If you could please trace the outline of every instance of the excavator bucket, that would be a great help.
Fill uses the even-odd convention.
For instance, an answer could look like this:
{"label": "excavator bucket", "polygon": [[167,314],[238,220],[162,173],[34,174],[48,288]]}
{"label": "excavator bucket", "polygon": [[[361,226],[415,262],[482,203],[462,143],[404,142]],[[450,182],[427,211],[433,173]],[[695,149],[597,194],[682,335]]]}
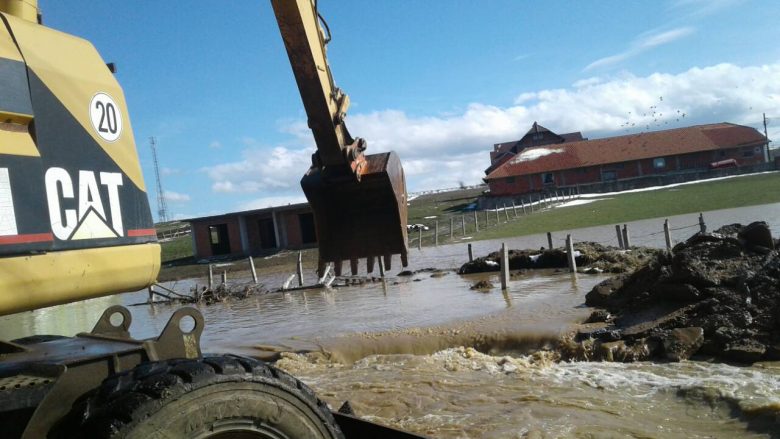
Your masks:
{"label": "excavator bucket", "polygon": [[336,274],[340,276],[342,261],[349,261],[354,275],[357,270],[357,261],[366,257],[368,273],[373,270],[375,258],[383,257],[384,267],[391,268],[392,254],[400,254],[402,265],[407,267],[407,197],[404,173],[398,156],[393,152],[365,155],[366,163],[360,171],[360,178],[327,178],[320,169],[312,167],[301,181],[302,188],[313,210],[319,245],[319,272],[329,262],[333,262]]}

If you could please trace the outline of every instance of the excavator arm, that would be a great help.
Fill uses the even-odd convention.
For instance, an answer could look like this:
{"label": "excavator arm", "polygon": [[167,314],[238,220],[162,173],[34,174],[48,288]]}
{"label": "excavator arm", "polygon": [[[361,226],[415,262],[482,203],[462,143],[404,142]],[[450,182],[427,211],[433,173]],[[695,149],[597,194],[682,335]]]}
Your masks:
{"label": "excavator arm", "polygon": [[326,55],[326,46],[330,36],[322,30],[315,0],[273,0],[271,1],[317,147],[312,157],[312,165],[300,182],[314,213],[319,245],[319,272],[323,271],[325,264],[333,262],[336,274],[340,276],[342,261],[349,260],[353,275],[358,271],[358,259],[367,258],[367,272],[372,272],[377,257],[386,268],[391,268],[392,254],[400,254],[402,265],[407,267],[407,198],[404,174],[398,156],[393,152],[365,155],[367,144],[364,139],[352,137],[347,129],[345,120],[350,98],[335,85]]}

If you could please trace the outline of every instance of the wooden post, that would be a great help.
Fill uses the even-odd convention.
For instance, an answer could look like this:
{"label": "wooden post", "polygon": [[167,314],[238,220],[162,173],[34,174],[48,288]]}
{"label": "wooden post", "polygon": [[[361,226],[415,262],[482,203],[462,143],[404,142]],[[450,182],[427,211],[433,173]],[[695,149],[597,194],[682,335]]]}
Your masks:
{"label": "wooden post", "polygon": [[418,250],[421,250],[422,244],[422,227],[419,227],[418,230]]}
{"label": "wooden post", "polygon": [[664,223],[664,232],[667,250],[671,252],[673,245],[670,231],[668,218],[666,219]]}
{"label": "wooden post", "polygon": [[470,242],[468,245],[468,250],[469,262],[472,262],[473,260],[472,244]]}
{"label": "wooden post", "polygon": [[477,232],[479,231],[478,218],[477,212],[478,211],[474,210],[474,218],[475,228],[475,232]]}
{"label": "wooden post", "polygon": [[552,237],[551,232],[547,232],[548,248],[550,250],[554,249],[553,245],[553,241]]}
{"label": "wooden post", "polygon": [[625,249],[629,249],[631,246],[629,228],[628,230],[627,224],[623,224],[623,238]]}
{"label": "wooden post", "polygon": [[527,213],[525,204],[521,198],[521,207],[524,215],[528,214]]}
{"label": "wooden post", "polygon": [[484,210],[485,216],[485,228],[489,227],[489,217],[488,210],[486,209]]}
{"label": "wooden post", "polygon": [[529,204],[530,212],[533,213],[534,211],[534,202],[532,194],[530,197],[529,195]]}
{"label": "wooden post", "polygon": [[227,283],[227,271],[223,269],[222,278],[221,280],[223,285],[226,285]]}
{"label": "wooden post", "polygon": [[462,227],[462,231],[464,238],[466,235],[466,231],[465,218],[465,214],[462,214],[461,222]]}
{"label": "wooden post", "polygon": [[501,254],[501,282],[502,290],[506,290],[507,288],[509,277],[509,263],[508,250],[505,243],[502,243]]}
{"label": "wooden post", "polygon": [[505,216],[507,221],[507,223],[510,219],[510,218],[506,204],[504,203],[503,207],[504,207]]}
{"label": "wooden post", "polygon": [[454,217],[451,217],[450,220],[450,239],[453,239],[454,235]]}
{"label": "wooden post", "polygon": [[623,239],[623,235],[621,231],[620,225],[615,225],[615,228],[617,236],[618,242],[618,246],[620,249],[624,249],[625,247]]}
{"label": "wooden post", "polygon": [[705,222],[702,213],[700,213],[699,217],[699,221],[700,231],[702,234],[706,233],[707,230]]}
{"label": "wooden post", "polygon": [[513,213],[515,218],[518,218],[518,215],[516,205],[513,199],[512,201],[512,205]]}
{"label": "wooden post", "polygon": [[256,271],[253,259],[250,255],[249,258],[248,257],[251,272],[254,283],[257,284],[258,280]]}
{"label": "wooden post", "polygon": [[496,204],[495,212],[496,220],[496,224],[499,225],[500,223],[500,217],[498,209],[498,207]]}
{"label": "wooden post", "polygon": [[302,256],[302,252],[298,252],[297,267],[297,272],[298,282],[299,286],[303,286],[303,275]]}
{"label": "wooden post", "polygon": [[568,263],[570,272],[576,272],[577,269],[576,264],[576,260],[574,251],[573,242],[571,235],[569,234],[566,239],[566,247]]}
{"label": "wooden post", "polygon": [[438,220],[435,221],[434,234],[434,245],[437,246],[438,246],[439,225],[439,224]]}
{"label": "wooden post", "polygon": [[209,263],[208,270],[208,288],[209,290],[213,290],[213,266],[210,264]]}

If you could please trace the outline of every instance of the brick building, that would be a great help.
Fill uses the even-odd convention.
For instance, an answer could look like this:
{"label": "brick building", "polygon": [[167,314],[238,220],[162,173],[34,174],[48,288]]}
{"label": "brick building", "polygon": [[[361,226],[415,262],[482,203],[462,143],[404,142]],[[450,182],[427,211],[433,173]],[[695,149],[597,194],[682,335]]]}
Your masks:
{"label": "brick building", "polygon": [[715,168],[761,164],[766,162],[766,137],[752,127],[726,123],[711,124],[590,140],[583,139],[579,132],[558,135],[535,123],[532,128],[520,141],[496,144],[491,152],[491,164],[484,179],[489,186],[491,196],[511,196],[602,183],[606,183],[669,174],[699,171]]}
{"label": "brick building", "polygon": [[185,221],[191,224],[194,253],[196,258],[209,258],[217,256],[245,256],[262,254],[285,248],[302,248],[316,245],[317,239],[313,214],[307,202],[299,204],[246,211],[190,219]]}

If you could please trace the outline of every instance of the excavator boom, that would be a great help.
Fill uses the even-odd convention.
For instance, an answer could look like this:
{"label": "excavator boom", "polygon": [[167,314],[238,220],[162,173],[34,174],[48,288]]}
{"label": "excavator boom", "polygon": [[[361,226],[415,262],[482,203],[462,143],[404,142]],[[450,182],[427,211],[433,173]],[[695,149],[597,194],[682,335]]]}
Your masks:
{"label": "excavator boom", "polygon": [[349,259],[352,273],[356,275],[358,259],[367,258],[367,272],[373,271],[375,258],[379,257],[386,268],[390,268],[393,254],[400,254],[402,265],[406,267],[408,249],[406,232],[407,210],[407,198],[404,175],[399,158],[394,152],[365,155],[366,143],[364,139],[351,137],[345,122],[349,99],[343,91],[335,86],[326,56],[326,45],[330,38],[322,29],[316,3],[311,0],[271,0],[272,4],[318,151],[312,156],[312,165],[300,182],[314,213],[319,244],[320,273],[326,263],[333,263],[337,275],[341,275],[341,263]]}

